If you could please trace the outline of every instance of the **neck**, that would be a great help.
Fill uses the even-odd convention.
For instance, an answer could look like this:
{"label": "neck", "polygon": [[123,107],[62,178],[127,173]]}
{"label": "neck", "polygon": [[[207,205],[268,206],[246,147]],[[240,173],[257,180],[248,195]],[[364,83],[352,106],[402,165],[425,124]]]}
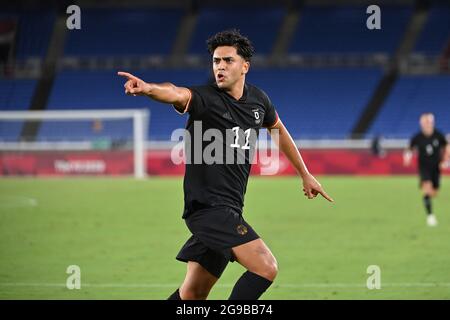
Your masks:
{"label": "neck", "polygon": [[225,90],[227,93],[237,100],[239,100],[243,95],[244,89],[245,77],[243,77],[238,81],[230,88]]}

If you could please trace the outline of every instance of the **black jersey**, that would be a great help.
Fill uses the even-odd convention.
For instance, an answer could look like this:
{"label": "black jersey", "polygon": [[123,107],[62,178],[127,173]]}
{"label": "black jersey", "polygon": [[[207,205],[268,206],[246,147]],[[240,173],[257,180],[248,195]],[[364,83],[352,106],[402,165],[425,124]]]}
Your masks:
{"label": "black jersey", "polygon": [[278,116],[273,105],[268,97],[263,91],[252,85],[246,84],[244,88],[243,96],[238,100],[219,88],[215,83],[210,85],[198,86],[189,88],[192,95],[186,110],[189,114],[186,129],[191,139],[185,139],[186,170],[184,180],[184,195],[185,207],[183,217],[185,218],[192,212],[204,207],[227,206],[232,207],[242,212],[243,203],[259,130],[262,127],[273,127],[278,120]]}
{"label": "black jersey", "polygon": [[443,150],[445,150],[447,143],[446,139],[443,134],[438,131],[439,130],[435,130],[431,136],[426,136],[421,132],[417,133],[410,141],[410,149],[417,148],[419,155],[418,160],[420,166],[434,167],[439,165],[440,161],[442,160]]}

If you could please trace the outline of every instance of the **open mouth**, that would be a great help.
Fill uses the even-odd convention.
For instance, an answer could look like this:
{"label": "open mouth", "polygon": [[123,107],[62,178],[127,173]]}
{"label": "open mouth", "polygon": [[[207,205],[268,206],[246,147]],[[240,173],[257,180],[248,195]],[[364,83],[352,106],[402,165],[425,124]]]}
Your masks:
{"label": "open mouth", "polygon": [[226,77],[222,74],[218,74],[217,76],[217,80],[219,81],[223,81],[225,78]]}

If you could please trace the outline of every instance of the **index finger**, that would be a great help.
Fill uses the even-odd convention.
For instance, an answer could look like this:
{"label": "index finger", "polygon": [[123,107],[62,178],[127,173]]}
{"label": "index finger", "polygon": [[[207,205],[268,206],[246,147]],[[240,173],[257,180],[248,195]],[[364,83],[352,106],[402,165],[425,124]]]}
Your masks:
{"label": "index finger", "polygon": [[324,190],[318,190],[319,193],[326,199],[331,202],[335,202],[334,201]]}
{"label": "index finger", "polygon": [[120,71],[116,73],[120,76],[121,76],[125,77],[129,79],[137,79],[136,77],[129,73],[125,72],[122,72]]}

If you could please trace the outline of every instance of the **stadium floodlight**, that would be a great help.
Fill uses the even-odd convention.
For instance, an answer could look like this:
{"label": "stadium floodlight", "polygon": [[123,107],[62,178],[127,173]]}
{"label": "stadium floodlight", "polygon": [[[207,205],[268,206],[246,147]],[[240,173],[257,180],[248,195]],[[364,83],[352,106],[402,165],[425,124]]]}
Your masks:
{"label": "stadium floodlight", "polygon": [[[146,139],[150,112],[146,109],[100,109],[98,110],[60,110],[38,111],[0,111],[0,152],[54,151],[83,151],[128,150],[132,149],[133,165],[133,170],[135,178],[146,178]],[[32,139],[24,139],[23,134],[20,133],[26,123],[40,122],[40,132]]]}

